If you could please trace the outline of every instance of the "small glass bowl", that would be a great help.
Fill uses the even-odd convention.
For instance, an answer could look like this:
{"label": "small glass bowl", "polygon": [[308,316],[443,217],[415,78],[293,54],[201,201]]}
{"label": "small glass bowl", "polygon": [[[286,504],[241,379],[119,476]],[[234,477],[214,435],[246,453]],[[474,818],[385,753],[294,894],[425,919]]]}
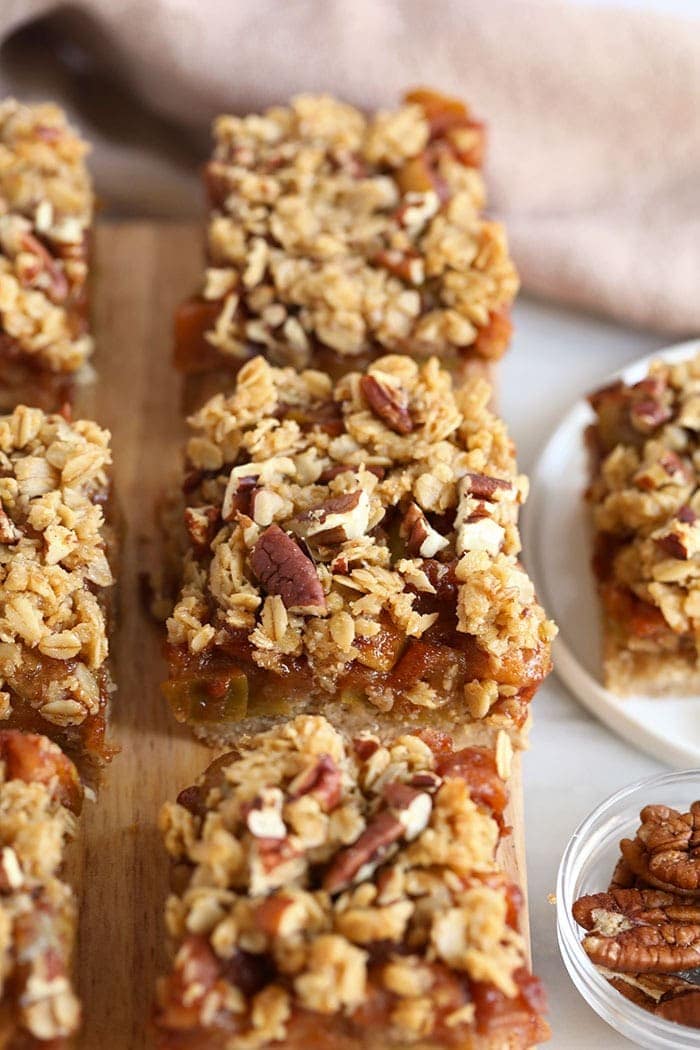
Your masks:
{"label": "small glass bowl", "polygon": [[639,812],[647,804],[665,804],[687,813],[692,802],[700,798],[700,769],[658,775],[640,780],[610,796],[577,827],[562,857],[557,880],[557,929],[560,952],[570,976],[579,993],[603,1020],[625,1037],[650,1050],[700,1050],[700,1030],[670,1022],[649,1013],[626,999],[610,985],[591,963],[581,946],[584,932],[573,919],[572,906],[580,896],[607,890],[616,863],[620,856],[619,841],[625,837],[633,837],[639,825]]}

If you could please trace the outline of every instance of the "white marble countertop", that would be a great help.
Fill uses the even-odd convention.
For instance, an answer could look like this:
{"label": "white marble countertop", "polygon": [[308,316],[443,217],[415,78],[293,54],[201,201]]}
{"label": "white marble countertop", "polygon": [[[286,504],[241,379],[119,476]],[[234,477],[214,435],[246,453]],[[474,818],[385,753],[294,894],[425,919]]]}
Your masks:
{"label": "white marble countertop", "polygon": [[[550,997],[551,1050],[619,1050],[637,1045],[615,1034],[585,1003],[569,979],[557,948],[554,909],[547,896],[554,892],[559,859],[576,824],[609,794],[633,780],[663,770],[660,764],[624,742],[586,712],[553,673],[534,699],[534,725],[530,750],[525,757],[525,801],[530,910],[535,970],[545,983]],[[670,342],[654,334],[628,330],[590,317],[523,299],[516,310],[516,337],[501,371],[500,408],[518,445],[520,468],[529,473],[549,433],[569,406],[584,392],[625,364]]]}

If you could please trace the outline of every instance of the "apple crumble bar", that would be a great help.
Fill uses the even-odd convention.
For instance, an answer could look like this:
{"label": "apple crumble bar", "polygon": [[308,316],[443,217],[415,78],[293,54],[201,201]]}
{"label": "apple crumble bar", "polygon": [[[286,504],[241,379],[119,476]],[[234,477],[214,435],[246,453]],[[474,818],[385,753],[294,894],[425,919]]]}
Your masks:
{"label": "apple crumble bar", "polygon": [[11,1050],[63,1050],[80,1024],[80,1005],[71,985],[71,969],[78,914],[72,890],[60,877],[66,843],[74,836],[83,795],[76,769],[55,744],[44,737],[5,729],[0,733],[0,1045]]}
{"label": "apple crumble bar", "polygon": [[615,693],[697,694],[700,689],[699,639],[700,635],[700,499],[698,488],[700,461],[700,356],[677,365],[655,362],[641,381],[630,385],[619,381],[589,396],[596,418],[588,433],[593,475],[587,495],[592,510],[595,533],[594,566],[603,612],[605,681]]}
{"label": "apple crumble bar", "polygon": [[443,734],[404,735],[385,745],[368,732],[350,741],[322,717],[301,716],[252,740],[249,746],[218,758],[199,781],[162,811],[161,825],[173,864],[173,891],[166,908],[167,928],[177,950],[170,974],[159,982],[155,1020],[160,1050],[225,1050],[268,1047],[369,1050],[404,1047],[519,1050],[547,1038],[542,987],[528,971],[524,943],[518,928],[522,896],[500,871],[495,855],[506,792],[492,752],[478,747],[454,752]]}
{"label": "apple crumble bar", "polygon": [[484,191],[481,170],[485,130],[460,101],[424,89],[410,92],[398,109],[369,116],[328,96],[300,96],[261,115],[219,117],[214,126],[215,149],[204,175],[211,209],[207,233],[207,269],[200,293],[183,305],[176,318],[176,362],[186,372],[236,368],[253,353],[263,353],[276,364],[321,368],[335,377],[388,352],[440,356],[453,365],[466,358],[496,359],[505,351],[512,331],[508,312],[519,285],[501,224],[483,217]]}
{"label": "apple crumble bar", "polygon": [[109,594],[114,580],[108,557],[113,546],[112,529],[104,514],[110,499],[109,469],[111,458],[108,433],[89,420],[70,422],[62,415],[48,415],[39,409],[20,406],[10,415],[0,417],[0,727],[44,732],[89,769],[110,756],[104,740],[107,707],[112,686],[108,668],[108,640]]}
{"label": "apple crumble bar", "polygon": [[87,146],[68,124],[62,111],[53,104],[25,105],[9,98],[0,104],[0,404],[9,409],[22,400],[54,410],[70,397],[72,382],[92,353],[92,341],[88,331],[88,236],[92,220],[93,194],[85,160]]}
{"label": "apple crumble bar", "polygon": [[517,474],[513,448],[504,426],[489,410],[490,386],[474,377],[458,390],[435,358],[420,365],[407,356],[388,356],[333,383],[326,373],[273,367],[261,356],[243,365],[231,396],[217,395],[190,419],[184,513],[189,539],[181,596],[168,623],[170,679],[163,688],[179,720],[190,723],[199,736],[218,742],[236,739],[239,731],[255,731],[292,714],[320,711],[345,728],[437,725],[476,743],[490,740],[503,727],[519,745],[526,735],[529,702],[550,667],[550,642],[554,632],[519,561],[518,509],[526,494],[527,478]]}

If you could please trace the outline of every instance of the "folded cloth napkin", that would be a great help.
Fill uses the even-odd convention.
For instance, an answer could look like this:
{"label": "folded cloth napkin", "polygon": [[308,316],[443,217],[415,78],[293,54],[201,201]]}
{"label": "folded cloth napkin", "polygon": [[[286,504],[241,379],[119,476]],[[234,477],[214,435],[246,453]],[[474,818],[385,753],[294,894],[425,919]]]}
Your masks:
{"label": "folded cloth napkin", "polygon": [[463,96],[490,125],[489,176],[491,210],[506,221],[525,289],[547,298],[599,311],[624,321],[678,334],[700,331],[700,20],[546,0],[230,0],[52,0],[5,0],[0,7],[0,90],[24,99],[56,97],[94,142],[98,189],[110,209],[123,214],[179,215],[195,213],[201,205],[195,170],[208,151],[208,123],[218,111],[252,111],[302,91],[331,91],[364,108],[392,106],[406,86],[425,84]]}

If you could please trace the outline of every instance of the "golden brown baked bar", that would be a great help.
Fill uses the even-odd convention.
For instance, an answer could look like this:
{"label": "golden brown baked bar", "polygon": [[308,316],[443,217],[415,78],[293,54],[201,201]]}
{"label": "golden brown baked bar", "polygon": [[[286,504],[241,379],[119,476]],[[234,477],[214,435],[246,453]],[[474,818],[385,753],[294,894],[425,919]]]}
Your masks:
{"label": "golden brown baked bar", "polygon": [[112,686],[107,664],[109,595],[114,580],[108,558],[113,543],[111,525],[104,520],[110,497],[109,466],[111,462],[108,433],[89,420],[70,422],[61,415],[46,415],[42,410],[20,406],[11,415],[0,417],[0,726],[44,732],[89,768],[110,756],[104,740],[107,709]]}
{"label": "golden brown baked bar", "polygon": [[7,409],[22,401],[54,410],[71,397],[73,383],[92,353],[92,340],[88,332],[88,239],[93,209],[93,192],[84,159],[88,147],[68,124],[62,111],[52,104],[24,105],[9,98],[0,104],[0,406]]}
{"label": "golden brown baked bar", "polygon": [[155,1018],[159,1050],[222,1050],[276,1046],[291,1050],[374,1050],[403,1047],[518,1050],[547,1038],[542,988],[527,968],[524,942],[518,930],[521,895],[498,868],[495,855],[506,792],[493,754],[482,747],[454,752],[443,734],[404,735],[385,745],[368,733],[349,741],[321,717],[301,716],[254,739],[249,746],[217,759],[196,785],[163,810],[161,824],[173,863],[174,888],[166,909],[167,927],[176,949],[171,973],[159,983]]}
{"label": "golden brown baked bar", "polygon": [[0,1045],[8,1050],[63,1050],[80,1025],[80,1005],[71,985],[71,969],[77,922],[77,909],[72,890],[60,877],[65,845],[74,835],[83,795],[75,767],[52,742],[41,736],[5,730],[0,731]]}
{"label": "golden brown baked bar", "polygon": [[204,175],[211,209],[207,233],[207,270],[199,295],[183,304],[176,319],[176,362],[183,371],[235,370],[253,353],[263,353],[276,364],[321,368],[336,377],[391,351],[424,358],[435,353],[452,366],[463,360],[500,358],[510,340],[509,310],[519,284],[501,224],[483,218],[484,191],[481,173],[485,131],[463,103],[425,89],[410,92],[399,109],[368,115],[328,96],[298,96],[286,107],[275,107],[260,115],[219,117],[215,125],[215,149]]}
{"label": "golden brown baked bar", "polygon": [[595,534],[594,568],[603,610],[605,684],[616,693],[644,692],[659,695],[696,694],[700,688],[698,629],[700,625],[700,507],[698,484],[700,464],[700,356],[682,364],[653,363],[646,377],[631,386],[620,382],[594,393],[589,399],[597,417],[589,432],[593,478],[587,495],[592,511]]}
{"label": "golden brown baked bar", "polygon": [[274,368],[258,356],[241,368],[233,394],[213,398],[192,418],[187,457],[185,520],[189,536],[182,595],[168,623],[170,674],[165,690],[177,717],[206,739],[226,741],[294,714],[317,710],[351,731],[370,726],[392,732],[413,725],[443,728],[470,740],[490,739],[504,727],[517,745],[525,739],[530,699],[550,668],[550,641],[555,630],[536,600],[532,584],[519,563],[518,509],[526,494],[527,480],[517,473],[512,443],[502,423],[489,411],[490,386],[476,378],[457,390],[435,358],[421,365],[406,356],[388,356],[334,384],[324,372]]}

